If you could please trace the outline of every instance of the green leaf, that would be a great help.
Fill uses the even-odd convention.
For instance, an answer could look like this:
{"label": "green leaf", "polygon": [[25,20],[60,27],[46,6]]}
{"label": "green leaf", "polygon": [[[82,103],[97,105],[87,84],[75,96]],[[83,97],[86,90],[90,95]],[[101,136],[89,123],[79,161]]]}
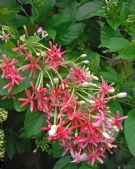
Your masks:
{"label": "green leaf", "polygon": [[129,45],[123,49],[119,55],[120,58],[125,59],[135,59],[135,46],[131,44],[132,45]]}
{"label": "green leaf", "polygon": [[126,167],[126,169],[135,169],[135,158],[132,158],[128,163]]}
{"label": "green leaf", "polygon": [[41,132],[40,129],[44,124],[45,120],[45,116],[44,118],[43,113],[39,112],[33,112],[27,111],[24,123],[25,136],[28,138],[34,137],[35,136]]}
{"label": "green leaf", "polygon": [[57,30],[57,34],[58,42],[59,43],[63,45],[67,45],[69,44],[74,40],[79,37],[79,36],[83,31],[85,27],[85,24],[83,23],[76,23],[72,24],[68,26],[64,25],[59,28],[59,30]]}
{"label": "green leaf", "polygon": [[113,52],[115,52],[120,50],[125,47],[129,45],[130,43],[128,40],[121,37],[112,37],[109,42],[108,47],[110,50],[108,51]]}
{"label": "green leaf", "polygon": [[87,19],[94,16],[102,16],[104,12],[103,7],[104,5],[105,4],[100,1],[96,1],[98,0],[86,3],[79,7],[76,13],[76,19],[77,21],[81,21],[85,19]]}
{"label": "green leaf", "polygon": [[125,136],[126,138],[127,144],[131,153],[135,156],[135,109],[131,109],[133,110],[129,111],[127,120],[125,122],[124,128],[125,132]]}
{"label": "green leaf", "polygon": [[122,21],[118,20],[108,19],[108,24],[116,31],[119,26],[120,26],[121,22]]}
{"label": "green leaf", "polygon": [[12,49],[13,48],[17,47],[16,46],[14,43],[9,40],[5,43],[5,45],[4,46],[7,53],[9,53],[13,54],[14,53]]}
{"label": "green leaf", "polygon": [[66,156],[62,158],[57,161],[54,166],[53,169],[65,169],[65,167],[68,163],[72,162],[70,161],[72,160],[70,156]]}
{"label": "green leaf", "polygon": [[45,29],[48,34],[49,38],[51,38],[54,42],[56,35],[56,30],[49,27],[50,28],[47,28]]}
{"label": "green leaf", "polygon": [[22,92],[17,95],[16,96],[14,99],[14,107],[17,112],[21,112],[27,109],[27,106],[21,107],[22,102],[18,100],[20,99],[18,98],[25,98],[26,96],[24,92]]}
{"label": "green leaf", "polygon": [[119,102],[111,100],[107,105],[109,106],[111,111],[114,115],[119,111],[122,117],[123,114],[123,110]]}
{"label": "green leaf", "polygon": [[75,163],[70,163],[66,165],[63,169],[78,169],[77,164]]}
{"label": "green leaf", "polygon": [[112,37],[116,37],[114,38],[118,37],[122,37],[120,33],[120,32],[117,31],[116,33],[112,28],[105,26],[106,27],[102,28],[101,33],[101,38],[100,36],[101,41],[101,45],[99,46],[108,48],[109,44],[110,41]]}
{"label": "green leaf", "polygon": [[110,83],[117,82],[119,81],[119,77],[117,73],[114,69],[110,67],[107,67],[105,68],[99,72],[100,77],[101,76]]}
{"label": "green leaf", "polygon": [[15,138],[14,137],[10,135],[6,135],[6,152],[9,158],[12,159],[12,158],[15,153]]}
{"label": "green leaf", "polygon": [[92,166],[86,162],[82,162],[80,167],[78,168],[81,169],[99,169],[98,165],[92,165]]}
{"label": "green leaf", "polygon": [[21,141],[17,142],[16,143],[16,149],[19,154],[23,154],[25,151],[25,143]]}
{"label": "green leaf", "polygon": [[50,152],[52,157],[57,158],[63,157],[62,156],[62,154],[64,150],[63,149],[59,144],[57,141],[56,143],[52,145],[52,148],[48,151]]}
{"label": "green leaf", "polygon": [[[71,1],[73,2],[68,2],[67,5],[64,6],[64,11],[63,9],[62,13],[57,13],[59,14],[53,15],[50,19],[49,17],[48,24],[51,28],[52,27],[57,27],[65,23],[70,22],[70,24],[75,21],[76,12],[77,6],[77,2],[75,2]],[[63,30],[62,28],[61,31]]]}

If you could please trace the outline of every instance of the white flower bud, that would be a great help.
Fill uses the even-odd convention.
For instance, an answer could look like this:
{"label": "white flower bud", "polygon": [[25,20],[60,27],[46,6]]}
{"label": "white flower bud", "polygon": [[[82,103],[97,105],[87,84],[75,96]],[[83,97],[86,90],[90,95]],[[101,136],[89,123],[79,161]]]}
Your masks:
{"label": "white flower bud", "polygon": [[89,103],[94,104],[95,102],[93,100],[89,100]]}
{"label": "white flower bud", "polygon": [[20,36],[20,40],[23,41],[25,41],[25,35],[21,35],[23,36]]}
{"label": "white flower bud", "polygon": [[79,101],[79,105],[81,105],[85,104],[85,101],[83,100],[81,101]]}
{"label": "white flower bud", "polygon": [[116,90],[112,87],[108,92],[110,93],[114,93],[115,91]]}
{"label": "white flower bud", "polygon": [[83,58],[87,56],[86,54],[79,55],[81,56],[79,57]]}
{"label": "white flower bud", "polygon": [[89,83],[87,82],[83,82],[81,85],[84,87],[88,87],[89,85]]}
{"label": "white flower bud", "polygon": [[97,80],[99,80],[97,76],[92,75],[92,79]]}
{"label": "white flower bud", "polygon": [[53,78],[54,84],[58,84],[59,83],[59,79],[58,78],[54,78],[54,80]]}
{"label": "white flower bud", "polygon": [[57,130],[57,126],[56,125],[52,125],[50,130],[49,131],[49,136],[53,136],[56,132]]}
{"label": "white flower bud", "polygon": [[110,139],[110,137],[108,133],[104,132],[102,133],[104,134],[102,134],[105,138]]}
{"label": "white flower bud", "polygon": [[119,93],[116,95],[118,98],[122,98],[126,97],[127,93],[126,92],[123,92]]}
{"label": "white flower bud", "polygon": [[89,64],[89,61],[88,60],[84,60],[83,62],[82,60],[82,63],[87,64]]}

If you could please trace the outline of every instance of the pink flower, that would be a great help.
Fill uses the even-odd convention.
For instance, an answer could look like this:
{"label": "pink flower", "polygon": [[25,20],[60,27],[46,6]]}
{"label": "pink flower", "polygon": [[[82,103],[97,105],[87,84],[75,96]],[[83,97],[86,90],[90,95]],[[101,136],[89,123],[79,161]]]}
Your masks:
{"label": "pink flower", "polygon": [[75,67],[71,69],[69,80],[70,79],[74,82],[72,83],[81,84],[84,82],[88,82],[92,80],[92,77],[91,76],[86,74],[85,71],[77,66],[75,66]]}
{"label": "pink flower", "polygon": [[77,152],[72,149],[70,149],[70,152],[71,156],[74,160],[71,162],[75,163],[73,162],[78,163],[79,163],[83,161],[86,161],[87,159],[87,154],[85,153],[81,154],[80,152]]}
{"label": "pink flower", "polygon": [[39,29],[38,27],[37,33],[41,34],[41,37],[44,38],[49,34],[44,30],[43,29],[41,26]]}
{"label": "pink flower", "polygon": [[42,69],[38,64],[41,58],[41,56],[39,56],[35,61],[34,59],[30,54],[29,56],[30,64],[24,66],[22,70],[22,71],[26,71],[26,70],[30,69],[30,73],[29,76],[32,77],[32,75],[35,79],[36,75],[36,70],[42,70]]}
{"label": "pink flower", "polygon": [[128,118],[128,116],[120,117],[120,113],[119,112],[115,115],[117,116],[114,116],[114,118],[112,122],[112,124],[116,127],[117,127],[118,130],[122,130],[123,128],[121,124],[121,120],[122,121]]}
{"label": "pink flower", "polygon": [[4,31],[2,35],[0,35],[0,39],[3,40],[7,41],[9,38],[9,34],[5,34],[5,33]]}
{"label": "pink flower", "polygon": [[18,51],[18,49],[21,53],[22,52],[27,49],[25,46],[26,45],[20,45],[20,43],[21,42],[17,41],[17,47],[12,49],[14,51]]}
{"label": "pink flower", "polygon": [[30,110],[31,112],[36,111],[35,98],[34,98],[32,94],[31,96],[31,93],[29,89],[24,90],[26,91],[26,94],[27,98],[19,98],[19,101],[23,101],[23,104],[22,102],[21,107],[23,107],[27,105],[31,106],[30,107]]}
{"label": "pink flower", "polygon": [[64,55],[65,51],[61,52],[61,47],[60,47],[56,44],[57,45],[53,45],[51,41],[49,42],[50,48],[47,52],[46,50],[45,53],[46,57],[45,64],[55,69],[56,70],[58,70],[58,66],[60,66],[58,65],[65,66],[63,65],[64,59],[62,56]]}
{"label": "pink flower", "polygon": [[0,69],[2,72],[2,78],[3,78],[7,79],[9,83],[4,86],[3,85],[3,89],[9,88],[9,93],[13,88],[16,83],[17,85],[23,80],[25,79],[19,75],[18,70],[19,69],[16,69],[14,65],[18,62],[18,61],[14,59],[10,62],[9,63],[6,57],[6,55],[2,55],[3,63],[1,67],[0,65]]}

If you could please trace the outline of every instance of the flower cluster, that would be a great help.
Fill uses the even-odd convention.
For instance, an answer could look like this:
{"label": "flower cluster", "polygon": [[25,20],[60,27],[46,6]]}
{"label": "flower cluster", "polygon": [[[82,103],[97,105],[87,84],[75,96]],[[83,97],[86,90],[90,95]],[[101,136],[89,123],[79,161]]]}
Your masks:
{"label": "flower cluster", "polygon": [[[7,87],[9,90],[9,95],[14,94],[11,89],[27,78],[22,76],[18,73],[23,72],[28,72],[30,80],[30,84],[28,88],[25,89],[25,96],[18,99],[21,103],[21,108],[27,106],[30,111],[34,113],[40,111],[46,119],[47,125],[42,127],[41,130],[46,132],[49,141],[51,140],[55,141],[58,140],[60,145],[65,149],[63,155],[70,153],[73,159],[73,162],[79,163],[82,161],[87,161],[91,164],[94,164],[97,160],[102,163],[105,156],[105,152],[109,152],[112,153],[111,148],[117,147],[114,143],[115,139],[114,135],[116,131],[122,130],[121,120],[122,121],[128,117],[120,117],[120,113],[117,111],[115,116],[109,109],[108,104],[113,98],[121,98],[126,96],[126,93],[119,93],[115,95],[112,95],[115,91],[113,84],[108,85],[103,79],[100,80],[89,71],[88,60],[78,61],[86,58],[85,54],[74,60],[68,61],[63,58],[64,53],[58,45],[59,44],[54,45],[49,41],[50,49],[35,41],[34,45],[38,45],[33,49],[32,45],[27,46],[27,41],[24,35],[22,42],[17,41],[17,47],[12,50],[17,53],[18,56],[24,57],[24,62],[19,68],[15,68],[15,65],[19,62],[15,59],[13,59],[9,62],[6,56],[2,55],[3,62],[0,67],[1,74],[1,78],[7,79],[8,83],[3,88],[4,91]],[[34,36],[44,35],[43,29],[40,29]]]}

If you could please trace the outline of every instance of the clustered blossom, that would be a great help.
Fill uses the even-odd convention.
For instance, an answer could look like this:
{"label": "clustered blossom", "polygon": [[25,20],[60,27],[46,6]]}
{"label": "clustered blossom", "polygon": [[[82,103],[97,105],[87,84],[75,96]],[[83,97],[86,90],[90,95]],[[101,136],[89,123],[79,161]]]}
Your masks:
{"label": "clustered blossom", "polygon": [[3,63],[4,64],[0,65],[0,70],[2,71],[2,75],[1,77],[8,80],[8,83],[7,84],[3,86],[3,90],[4,89],[8,88],[9,93],[13,88],[15,84],[18,84],[25,78],[21,77],[22,76],[18,73],[18,69],[14,67],[16,66],[14,66],[18,61],[14,59],[13,58],[11,62],[8,61],[6,55],[2,55]]}
{"label": "clustered blossom", "polygon": [[[18,40],[17,47],[12,49],[15,52],[19,51],[24,59],[24,64],[18,69],[14,66],[19,62],[14,59],[9,62],[6,56],[2,55],[3,62],[0,66],[0,70],[2,73],[1,77],[10,81],[2,89],[9,88],[10,95],[15,84],[18,84],[26,78],[21,76],[18,71],[29,71],[30,83],[30,87],[25,89],[25,95],[27,96],[18,99],[21,103],[21,108],[27,106],[31,112],[38,113],[38,111],[42,112],[48,125],[42,127],[41,130],[46,132],[49,141],[52,140],[55,144],[56,139],[64,149],[63,155],[70,153],[73,159],[72,162],[79,163],[82,161],[88,161],[88,163],[93,164],[98,160],[102,164],[106,152],[112,153],[112,147],[116,148],[114,135],[116,131],[122,130],[121,122],[128,117],[120,117],[120,112],[116,112],[116,115],[113,114],[107,104],[115,97],[121,98],[126,96],[126,93],[119,93],[112,96],[115,90],[112,84],[108,85],[103,78],[101,82],[97,77],[90,73],[89,68],[85,65],[89,62],[87,60],[80,63],[69,61],[68,62],[63,57],[64,53],[58,45],[59,44],[54,45],[49,41],[50,49],[39,49],[40,52],[37,56],[37,52],[29,50],[25,43],[25,39],[22,40],[22,46]],[[67,71],[63,76],[58,68],[61,67]],[[43,29],[39,29],[37,32],[44,35]],[[84,58],[87,56],[83,54],[79,57]]]}

